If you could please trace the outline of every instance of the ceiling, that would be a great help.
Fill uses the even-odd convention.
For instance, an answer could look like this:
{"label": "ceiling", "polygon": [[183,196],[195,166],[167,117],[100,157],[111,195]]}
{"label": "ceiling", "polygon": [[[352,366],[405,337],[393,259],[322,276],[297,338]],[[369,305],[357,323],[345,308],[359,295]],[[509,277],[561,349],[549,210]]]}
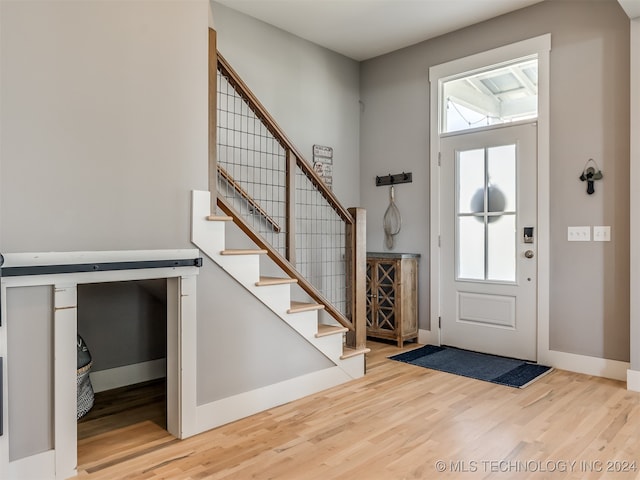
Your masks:
{"label": "ceiling", "polygon": [[629,17],[632,19],[640,17],[640,0],[618,0],[618,1]]}
{"label": "ceiling", "polygon": [[[214,0],[219,3],[358,61],[364,60],[390,52],[539,2],[544,0]],[[635,2],[639,0],[625,0]]]}

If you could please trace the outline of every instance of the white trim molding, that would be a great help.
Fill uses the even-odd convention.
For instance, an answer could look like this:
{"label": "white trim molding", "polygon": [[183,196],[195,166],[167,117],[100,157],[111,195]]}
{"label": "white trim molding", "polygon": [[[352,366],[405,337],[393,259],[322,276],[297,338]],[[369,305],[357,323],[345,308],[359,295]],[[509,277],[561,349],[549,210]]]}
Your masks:
{"label": "white trim molding", "polygon": [[352,380],[352,378],[340,368],[336,366],[307,374],[277,383],[222,399],[197,407],[198,433],[217,427],[254,414],[318,392]]}
{"label": "white trim molding", "polygon": [[157,379],[165,377],[166,373],[166,359],[163,358],[144,362],[92,372],[90,373],[90,377],[93,390],[96,393],[125,386]]}
{"label": "white trim molding", "polygon": [[439,329],[433,328],[435,327],[432,323],[432,329],[430,330],[419,329],[418,334],[418,343],[426,345],[428,344],[435,345],[440,345],[439,333]]}
{"label": "white trim molding", "polygon": [[542,356],[538,360],[538,362],[559,369],[566,370],[578,373],[623,381],[627,381],[627,371],[629,368],[629,362],[625,362],[558,351],[549,350]]}
{"label": "white trim molding", "polygon": [[36,479],[40,480],[47,479],[56,479],[52,474],[55,470],[56,459],[55,450],[49,450],[49,451],[37,454],[21,459],[9,463],[6,469],[7,477],[2,476],[2,478],[15,479]]}
{"label": "white trim molding", "polygon": [[640,371],[636,370],[628,369],[626,378],[627,382],[627,389],[631,391],[640,392]]}
{"label": "white trim molding", "polygon": [[[630,289],[632,293],[630,297],[630,353],[631,371],[639,372],[640,368],[640,296],[633,294],[640,290],[640,245],[636,240],[640,234],[640,192],[635,184],[635,180],[640,173],[640,136],[636,134],[640,128],[640,77],[640,18],[630,20],[630,154],[630,165],[629,178],[631,183],[630,192],[630,258]],[[633,378],[633,385],[637,385],[637,378],[635,373],[628,378]],[[630,381],[629,389],[634,389]]]}

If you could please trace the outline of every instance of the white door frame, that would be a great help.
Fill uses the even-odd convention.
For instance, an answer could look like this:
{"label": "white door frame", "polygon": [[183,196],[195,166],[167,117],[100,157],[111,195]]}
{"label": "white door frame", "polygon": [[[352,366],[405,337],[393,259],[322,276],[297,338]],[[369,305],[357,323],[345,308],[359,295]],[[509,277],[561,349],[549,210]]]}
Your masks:
{"label": "white door frame", "polygon": [[430,260],[430,298],[431,340],[440,343],[439,319],[441,310],[441,290],[440,286],[441,270],[439,241],[441,220],[440,215],[440,176],[439,163],[440,141],[440,93],[443,80],[456,75],[535,54],[538,56],[538,108],[537,169],[538,177],[537,214],[538,218],[536,235],[538,267],[537,284],[537,362],[546,363],[549,358],[549,292],[550,263],[549,248],[550,242],[549,225],[550,193],[549,124],[550,109],[549,100],[549,54],[551,47],[551,34],[543,35],[431,67],[429,71],[430,91]]}

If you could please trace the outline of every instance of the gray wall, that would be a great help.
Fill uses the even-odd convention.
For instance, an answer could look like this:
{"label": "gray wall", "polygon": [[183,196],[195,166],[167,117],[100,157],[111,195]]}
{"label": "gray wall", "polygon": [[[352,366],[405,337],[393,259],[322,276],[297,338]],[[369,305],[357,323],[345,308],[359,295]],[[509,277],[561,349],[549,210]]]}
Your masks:
{"label": "gray wall", "polygon": [[[404,220],[396,250],[423,253],[420,271],[420,327],[429,329],[428,297],[429,205],[429,125],[428,70],[430,66],[547,33],[552,35],[550,75],[551,115],[550,159],[551,177],[551,238],[550,347],[554,350],[624,361],[629,361],[629,183],[629,20],[615,0],[573,1],[549,0],[531,7],[362,63],[361,70],[361,95],[364,106],[361,127],[361,202],[368,211],[368,249],[383,248],[382,216],[388,202],[388,190],[374,187],[374,175],[413,170],[413,184],[396,188],[396,200]],[[567,243],[567,227],[571,225],[611,225],[612,241],[608,243]],[[595,196],[586,196],[584,184],[577,179],[588,157],[596,159],[604,173],[604,180],[597,183]]]}
{"label": "gray wall", "polygon": [[2,252],[137,249],[189,247],[189,190],[207,188],[207,44],[208,4],[204,1],[180,2],[150,2],[131,0],[121,2],[15,1],[2,1],[0,100],[1,117],[0,248]]}
{"label": "gray wall", "polygon": [[93,364],[92,368],[93,372],[159,359],[166,358],[167,323],[166,296],[167,288],[165,279],[143,281],[115,282],[77,285],[77,331],[83,338],[92,356]]}
{"label": "gray wall", "polygon": [[359,63],[216,3],[212,1],[213,27],[217,32],[218,50],[230,63],[278,123],[300,152],[311,162],[313,144],[334,147],[333,170],[333,180],[334,192],[345,207],[359,207],[360,195],[359,186]]}
{"label": "gray wall", "polygon": [[[245,17],[238,18],[211,11],[208,0],[156,2],[141,0],[78,2],[72,1],[0,1],[0,252],[190,248],[190,190],[207,190],[208,146],[208,26],[215,20],[223,52],[228,44],[228,58],[242,75],[255,60],[261,68],[246,79],[251,87],[259,77],[268,82],[255,92],[268,106],[301,151],[310,153],[314,142],[335,147],[335,192],[348,204],[358,204],[358,64],[313,45]],[[326,360],[264,308],[247,301],[246,293],[216,266],[206,261],[198,280],[198,401],[204,403],[326,367]],[[236,28],[252,28],[251,45],[240,43],[243,33]],[[114,366],[124,360],[111,358],[107,365]],[[117,306],[104,316],[118,316]],[[274,84],[276,71],[285,81]],[[304,356],[302,363],[291,359]]]}

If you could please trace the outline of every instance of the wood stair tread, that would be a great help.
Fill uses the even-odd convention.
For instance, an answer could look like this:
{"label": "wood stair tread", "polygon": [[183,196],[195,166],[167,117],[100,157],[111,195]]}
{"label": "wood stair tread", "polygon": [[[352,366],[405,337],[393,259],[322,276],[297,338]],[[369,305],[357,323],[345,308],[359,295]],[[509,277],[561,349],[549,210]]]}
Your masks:
{"label": "wood stair tread", "polygon": [[232,217],[223,215],[210,215],[205,218],[209,221],[232,221],[233,219]]}
{"label": "wood stair tread", "polygon": [[291,305],[287,312],[288,313],[298,313],[308,311],[324,309],[324,305],[315,303],[308,303],[296,301],[291,301]]}
{"label": "wood stair tread", "polygon": [[343,333],[348,331],[348,328],[339,325],[319,324],[318,327],[318,331],[315,336],[318,338],[320,337],[337,334]]}
{"label": "wood stair tread", "polygon": [[261,276],[259,281],[254,284],[257,286],[264,286],[275,285],[288,284],[297,283],[299,280],[292,278],[286,278],[266,276]]}
{"label": "wood stair tread", "polygon": [[364,354],[368,353],[372,350],[369,348],[356,349],[348,347],[343,347],[343,353],[340,357],[340,359],[345,359]]}
{"label": "wood stair tread", "polygon": [[267,253],[267,250],[261,249],[226,249],[222,251],[221,250],[221,255],[249,255],[258,254],[258,255]]}

